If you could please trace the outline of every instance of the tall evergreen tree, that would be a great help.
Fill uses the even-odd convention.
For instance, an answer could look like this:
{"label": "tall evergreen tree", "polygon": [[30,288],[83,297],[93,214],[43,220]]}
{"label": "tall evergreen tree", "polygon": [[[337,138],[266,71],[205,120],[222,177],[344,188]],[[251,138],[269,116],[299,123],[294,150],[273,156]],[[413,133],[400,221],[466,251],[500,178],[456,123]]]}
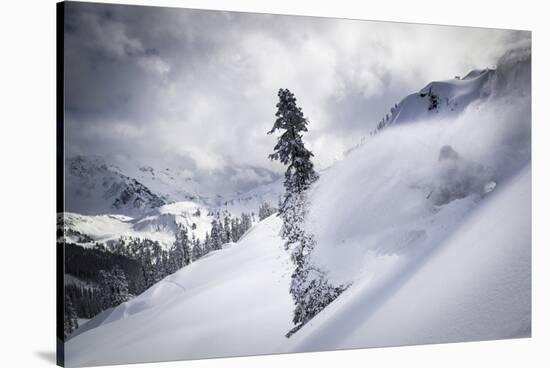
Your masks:
{"label": "tall evergreen tree", "polygon": [[145,285],[146,289],[155,283],[156,277],[155,266],[153,260],[151,248],[151,243],[148,239],[144,239],[144,240],[140,242],[136,242],[137,244],[141,244],[141,249],[139,253],[138,259],[142,266]]}
{"label": "tall evergreen tree", "polygon": [[313,153],[306,148],[302,139],[303,133],[307,132],[308,121],[304,116],[301,108],[297,106],[295,96],[287,89],[280,89],[278,93],[279,101],[277,105],[276,120],[273,127],[267,134],[271,134],[277,131],[282,131],[274,148],[274,153],[269,155],[270,160],[277,160],[287,166],[284,183],[285,193],[279,207],[279,214],[283,221],[281,232],[286,248],[291,251],[291,258],[295,267],[293,272],[290,290],[295,306],[293,321],[296,326],[287,334],[288,338],[318,313],[341,293],[344,288],[331,286],[324,273],[313,265],[308,256],[315,247],[315,240],[312,234],[306,233],[304,229],[304,221],[307,209],[307,200],[306,191],[318,177],[312,162]]}
{"label": "tall evergreen tree", "polygon": [[221,247],[223,243],[223,228],[221,224],[218,219],[213,219],[211,223],[211,230],[210,237],[212,250],[216,250],[221,249]]}
{"label": "tall evergreen tree", "polygon": [[163,250],[158,241],[153,241],[147,240],[149,246],[151,250],[151,263],[153,279],[153,284],[161,280],[167,275],[162,259]]}
{"label": "tall evergreen tree", "polygon": [[181,233],[181,237],[183,253],[183,266],[186,266],[190,264],[192,257],[191,250],[190,241],[188,237],[188,233],[186,227],[182,227]]}
{"label": "tall evergreen tree", "polygon": [[210,236],[208,232],[206,232],[205,237],[205,239],[203,245],[203,255],[205,255],[212,251],[212,245]]}
{"label": "tall evergreen tree", "polygon": [[249,214],[246,213],[242,213],[241,216],[240,226],[239,233],[239,238],[247,231],[251,228],[252,224],[251,218]]}
{"label": "tall evergreen tree", "polygon": [[187,227],[178,224],[175,240],[169,252],[170,254],[169,259],[171,274],[177,271],[181,268],[189,264],[192,256],[189,241]]}
{"label": "tall evergreen tree", "polygon": [[260,221],[270,216],[274,213],[278,211],[266,202],[263,202],[260,206],[258,212],[258,216]]}
{"label": "tall evergreen tree", "polygon": [[279,101],[277,105],[276,120],[272,128],[267,134],[271,134],[277,131],[283,131],[274,148],[275,152],[269,155],[270,160],[277,160],[287,166],[284,184],[286,190],[285,201],[291,193],[300,193],[304,191],[317,179],[317,175],[315,171],[311,160],[313,153],[306,148],[302,140],[303,133],[308,131],[307,127],[308,121],[304,116],[301,108],[296,105],[296,99],[292,93],[287,89],[280,89],[278,93]]}
{"label": "tall evergreen tree", "polygon": [[239,231],[240,224],[239,223],[239,219],[236,217],[231,219],[231,239],[233,242],[237,242],[238,241],[240,236]]}
{"label": "tall evergreen tree", "polygon": [[203,254],[204,251],[199,239],[195,238],[194,234],[193,236],[192,243],[193,243],[192,254],[192,260],[195,261],[202,257],[204,253]]}
{"label": "tall evergreen tree", "polygon": [[171,266],[169,259],[169,252],[165,251],[167,250],[162,250],[161,257],[160,262],[161,260],[160,268],[162,269],[162,273],[165,275],[168,275],[172,273]]}
{"label": "tall evergreen tree", "polygon": [[228,243],[231,242],[231,228],[230,217],[227,213],[224,217],[223,230],[223,241],[224,243]]}
{"label": "tall evergreen tree", "polygon": [[65,338],[66,338],[79,327],[78,321],[75,309],[72,302],[71,298],[66,296],[65,299],[64,323],[64,334]]}
{"label": "tall evergreen tree", "polygon": [[305,197],[304,193],[318,177],[311,161],[313,154],[305,146],[302,140],[302,134],[307,131],[308,120],[304,116],[301,108],[296,105],[296,97],[287,89],[280,89],[278,93],[279,101],[277,105],[276,120],[272,128],[267,134],[271,134],[279,130],[283,132],[279,137],[274,149],[274,153],[267,156],[272,160],[277,160],[287,166],[284,183],[285,192],[279,206],[279,213],[283,221],[282,235],[286,242],[286,247],[300,242],[305,235],[302,229],[305,212]]}

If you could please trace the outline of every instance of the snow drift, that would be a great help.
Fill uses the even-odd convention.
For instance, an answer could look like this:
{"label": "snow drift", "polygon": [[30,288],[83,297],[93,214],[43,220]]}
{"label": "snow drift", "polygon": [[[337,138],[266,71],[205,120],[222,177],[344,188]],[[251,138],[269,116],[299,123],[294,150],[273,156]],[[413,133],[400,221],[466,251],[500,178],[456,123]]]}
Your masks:
{"label": "snow drift", "polygon": [[107,315],[98,315],[102,320],[100,326],[75,336],[66,343],[66,366],[96,365],[137,362],[258,354],[269,352],[286,350],[275,348],[286,341],[284,335],[291,327],[292,304],[288,290],[290,279],[290,262],[278,233],[281,223],[277,217],[272,216],[253,227],[238,243],[221,250],[214,252],[161,281],[136,298],[117,307]]}
{"label": "snow drift", "polygon": [[416,249],[417,256],[403,257],[397,254],[374,257],[364,265],[367,277],[360,278],[341,296],[295,335],[293,351],[314,351],[330,349],[389,346],[525,337],[531,335],[531,207],[531,168],[527,167],[503,187],[498,188],[457,226],[446,230],[446,238],[439,243],[424,245],[422,250]]}

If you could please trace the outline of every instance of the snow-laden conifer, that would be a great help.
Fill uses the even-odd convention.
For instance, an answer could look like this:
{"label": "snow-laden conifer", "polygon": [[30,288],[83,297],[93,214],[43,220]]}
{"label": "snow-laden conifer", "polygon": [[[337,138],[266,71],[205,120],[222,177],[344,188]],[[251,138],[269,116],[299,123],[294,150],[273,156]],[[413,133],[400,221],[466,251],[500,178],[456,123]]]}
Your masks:
{"label": "snow-laden conifer", "polygon": [[304,221],[307,210],[307,198],[306,191],[318,178],[311,160],[314,154],[306,148],[302,139],[303,133],[307,132],[308,121],[304,116],[301,108],[296,105],[296,97],[287,89],[280,89],[278,93],[279,101],[277,105],[276,120],[273,127],[267,134],[282,131],[274,148],[274,153],[269,155],[270,159],[279,161],[286,166],[284,185],[285,191],[283,198],[279,206],[279,215],[283,221],[281,235],[285,241],[285,246],[291,253],[291,257],[295,267],[293,272],[290,290],[295,306],[293,320],[295,327],[287,334],[288,338],[318,313],[341,293],[344,288],[331,286],[323,271],[313,266],[310,261],[309,255],[315,246],[315,240],[313,234],[308,234],[304,229]]}

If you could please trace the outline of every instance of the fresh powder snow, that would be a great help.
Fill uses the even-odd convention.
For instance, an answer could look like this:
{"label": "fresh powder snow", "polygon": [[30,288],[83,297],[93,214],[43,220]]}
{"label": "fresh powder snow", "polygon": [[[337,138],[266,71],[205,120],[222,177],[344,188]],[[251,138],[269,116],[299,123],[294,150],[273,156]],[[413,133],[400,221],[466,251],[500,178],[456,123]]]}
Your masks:
{"label": "fresh powder snow", "polygon": [[76,336],[66,343],[67,366],[94,365],[165,360],[208,358],[206,357],[248,355],[266,353],[266,347],[270,347],[270,352],[284,352],[285,334],[292,326],[290,317],[293,307],[288,290],[291,263],[278,232],[281,225],[280,219],[274,215],[256,225],[237,243],[218,251],[213,252],[161,281],[136,298],[109,311],[108,316],[100,315],[103,320],[99,326]]}
{"label": "fresh powder snow", "polygon": [[[308,213],[305,223],[307,232],[315,235],[316,245],[309,257],[332,283],[350,285],[342,294],[288,339],[284,336],[292,327],[293,304],[289,289],[293,264],[280,236],[281,221],[275,214],[255,224],[238,242],[230,243],[165,278],[135,298],[95,317],[74,333],[66,344],[67,366],[92,365],[365,347],[531,336],[531,181],[530,48],[520,48],[506,53],[494,69],[479,69],[460,79],[433,82],[398,104],[387,124],[323,173],[308,191]],[[120,233],[171,236],[166,230],[175,222],[188,223],[195,204],[188,202],[159,205],[133,216],[112,215],[90,216],[66,214],[76,231],[107,240]],[[258,198],[259,194],[274,197],[278,191],[269,185],[240,198]],[[207,215],[196,222],[202,232],[209,227]]]}

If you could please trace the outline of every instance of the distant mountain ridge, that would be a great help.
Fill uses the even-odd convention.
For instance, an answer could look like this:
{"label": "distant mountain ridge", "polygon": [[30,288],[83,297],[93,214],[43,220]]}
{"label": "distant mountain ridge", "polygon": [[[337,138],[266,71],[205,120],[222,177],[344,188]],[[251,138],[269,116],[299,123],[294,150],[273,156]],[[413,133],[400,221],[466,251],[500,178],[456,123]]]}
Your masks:
{"label": "distant mountain ridge", "polygon": [[211,223],[216,213],[227,213],[239,219],[242,213],[258,213],[259,206],[266,202],[275,206],[283,189],[281,179],[267,184],[260,185],[246,192],[227,198],[219,195],[207,197],[201,189],[197,181],[176,170],[158,169],[143,165],[122,169],[117,165],[108,163],[104,158],[97,156],[84,156],[80,155],[66,159],[65,192],[65,212],[58,215],[59,224],[63,224],[65,241],[85,247],[93,247],[96,242],[109,245],[121,238],[145,238],[159,242],[163,248],[168,248],[174,241],[178,225],[185,226],[193,236],[202,241],[211,228]]}
{"label": "distant mountain ridge", "polygon": [[194,202],[198,206],[216,209],[226,209],[231,212],[248,212],[255,211],[262,202],[276,203],[282,190],[282,184],[280,179],[269,172],[263,174],[274,179],[265,184],[261,184],[245,192],[228,195],[211,194],[195,179],[190,171],[165,168],[161,169],[146,165],[129,165],[122,170],[120,166],[110,163],[102,156],[91,156],[77,155],[66,159],[65,174],[65,211],[87,215],[97,215],[118,214],[133,217],[139,217],[163,205],[180,202]]}
{"label": "distant mountain ridge", "polygon": [[371,134],[375,134],[388,126],[418,121],[427,121],[439,117],[443,115],[447,118],[452,118],[459,115],[462,112],[473,102],[486,98],[491,93],[486,87],[488,83],[495,75],[495,69],[487,69],[480,70],[473,70],[464,77],[441,81],[434,81],[429,83],[418,92],[408,95],[400,102],[390,109],[390,111],[378,124],[375,129]]}
{"label": "distant mountain ridge", "polygon": [[116,166],[107,164],[103,158],[96,156],[76,156],[66,160],[65,173],[65,210],[69,212],[75,212],[87,215],[96,214],[117,214],[134,215],[146,212],[166,204],[166,199],[154,193],[146,186],[137,180],[121,173]]}
{"label": "distant mountain ridge", "polygon": [[499,59],[496,68],[474,69],[461,78],[457,76],[453,79],[440,81],[432,81],[420,90],[407,96],[391,108],[389,113],[385,115],[371,133],[372,136],[387,127],[393,125],[419,121],[427,121],[437,118],[451,119],[457,117],[473,103],[479,103],[489,98],[512,94],[523,97],[530,95],[531,83],[531,73],[530,46],[522,46],[508,51]]}

